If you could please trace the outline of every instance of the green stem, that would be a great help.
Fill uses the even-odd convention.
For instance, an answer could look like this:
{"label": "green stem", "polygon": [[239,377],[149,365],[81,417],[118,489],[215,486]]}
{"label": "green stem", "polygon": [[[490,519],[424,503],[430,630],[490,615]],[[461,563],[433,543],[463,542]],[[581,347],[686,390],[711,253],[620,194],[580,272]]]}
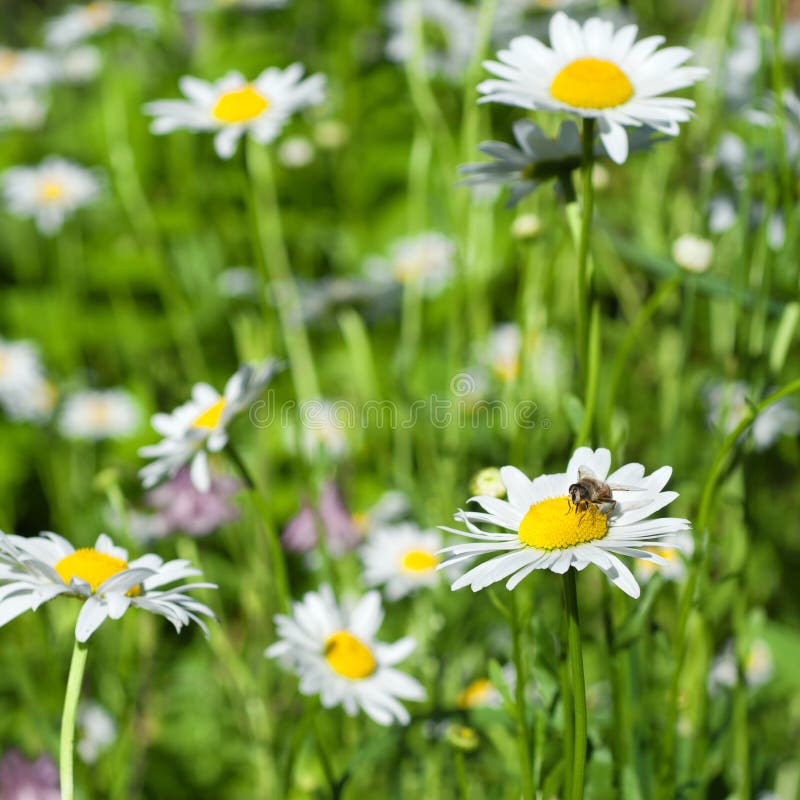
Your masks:
{"label": "green stem", "polygon": [[581,428],[576,437],[575,447],[590,444],[592,439],[592,433],[597,402],[600,367],[600,317],[599,304],[595,301],[592,305],[589,334],[586,369],[586,384],[583,414]]}
{"label": "green stem", "polygon": [[281,611],[285,612],[290,608],[291,598],[287,565],[278,533],[274,526],[270,507],[265,497],[254,479],[252,474],[233,445],[229,442],[224,450],[240,474],[249,492],[262,524],[265,529],[269,547],[271,564],[275,579],[276,588]]}
{"label": "green stem", "polygon": [[563,745],[564,750],[563,765],[563,777],[562,796],[567,800],[572,797],[572,766],[574,759],[574,722],[573,697],[568,648],[567,644],[569,623],[567,610],[565,605],[561,628],[561,646],[559,667],[560,687],[562,701]]}
{"label": "green stem", "polygon": [[341,789],[336,779],[334,771],[330,760],[325,749],[316,719],[312,724],[314,736],[320,763],[329,789],[331,800],[338,800],[341,794]]}
{"label": "green stem", "polygon": [[74,800],[74,783],[73,770],[75,726],[77,708],[81,690],[88,650],[87,645],[76,640],[74,646],[70,666],[65,696],[61,725],[60,754],[60,783],[62,800]]}
{"label": "green stem", "polygon": [[459,800],[468,800],[469,796],[468,785],[466,775],[464,752],[459,750],[455,754],[454,762],[458,788]]}
{"label": "green stem", "polygon": [[686,647],[688,620],[695,601],[695,596],[700,576],[707,570],[708,550],[708,521],[717,486],[729,454],[759,414],[786,396],[800,391],[800,379],[796,379],[773,393],[756,405],[751,407],[739,423],[725,438],[714,457],[703,488],[695,529],[700,535],[700,542],[695,552],[683,591],[673,648],[673,670],[667,707],[667,718],[664,739],[662,764],[661,797],[668,798],[674,795],[673,788],[675,784],[675,745],[680,679]]}
{"label": "green stem", "polygon": [[565,608],[567,616],[567,632],[574,717],[574,742],[572,772],[572,789],[571,800],[583,800],[584,778],[587,738],[587,718],[583,661],[575,572],[569,568],[563,577],[563,592]]}
{"label": "green stem", "polygon": [[588,269],[588,263],[594,202],[594,192],[592,178],[594,155],[593,151],[595,120],[591,118],[585,118],[583,122],[582,143],[582,176],[583,180],[582,215],[578,253],[577,276],[577,338],[581,369],[585,376],[587,369],[588,332],[587,328],[591,287],[591,276]]}
{"label": "green stem", "polygon": [[303,402],[320,396],[312,353],[306,330],[301,318],[299,297],[285,244],[278,200],[271,160],[265,149],[249,138],[246,145],[246,167],[251,186],[251,201],[256,238],[271,286],[272,291],[277,293],[276,308],[285,345],[295,392],[299,401]]}
{"label": "green stem", "polygon": [[526,800],[534,800],[534,788],[532,776],[530,737],[528,728],[525,690],[527,674],[522,649],[522,637],[518,606],[514,592],[509,592],[510,613],[513,659],[516,673],[515,690],[515,697],[517,713],[518,743],[520,767],[522,778],[522,797]]}

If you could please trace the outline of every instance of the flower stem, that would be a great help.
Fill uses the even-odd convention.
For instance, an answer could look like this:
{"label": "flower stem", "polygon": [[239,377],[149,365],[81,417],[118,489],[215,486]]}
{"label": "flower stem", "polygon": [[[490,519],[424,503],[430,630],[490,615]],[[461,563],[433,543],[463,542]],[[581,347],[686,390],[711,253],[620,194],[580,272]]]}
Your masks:
{"label": "flower stem", "polygon": [[577,273],[577,338],[581,369],[583,374],[587,373],[588,349],[588,320],[591,291],[591,278],[588,267],[590,240],[594,202],[594,192],[592,178],[594,155],[593,145],[594,141],[595,119],[585,117],[583,121],[582,144],[582,177],[583,181],[580,237],[579,239]]}
{"label": "flower stem", "polygon": [[75,640],[68,677],[62,716],[60,740],[60,783],[62,800],[74,800],[74,787],[73,768],[75,728],[76,715],[88,651],[88,646]]}
{"label": "flower stem", "polygon": [[509,595],[513,659],[516,673],[515,690],[515,696],[517,715],[519,759],[522,778],[522,797],[526,800],[533,800],[534,796],[530,742],[530,736],[528,728],[525,690],[527,674],[524,661],[522,647],[521,624],[517,600],[512,590]]}
{"label": "flower stem", "polygon": [[225,451],[240,474],[249,492],[265,530],[269,546],[269,555],[273,572],[275,577],[275,584],[281,611],[288,611],[291,598],[287,567],[284,554],[277,531],[273,525],[271,510],[265,498],[254,479],[252,474],[233,445],[229,441]]}
{"label": "flower stem", "polygon": [[454,758],[456,775],[458,788],[458,794],[459,800],[469,800],[469,793],[468,784],[466,776],[464,752],[460,751],[457,751]]}
{"label": "flower stem", "polygon": [[574,719],[573,746],[573,759],[571,781],[572,787],[571,800],[583,800],[584,778],[587,736],[587,720],[585,686],[575,572],[569,568],[563,577],[563,593],[567,622],[567,632]]}

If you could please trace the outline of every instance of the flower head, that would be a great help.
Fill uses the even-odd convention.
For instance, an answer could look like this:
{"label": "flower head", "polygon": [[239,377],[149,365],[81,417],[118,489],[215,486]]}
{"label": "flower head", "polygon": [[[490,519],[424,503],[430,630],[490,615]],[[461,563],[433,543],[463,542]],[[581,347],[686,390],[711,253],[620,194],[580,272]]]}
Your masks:
{"label": "flower head", "polygon": [[0,338],[0,406],[8,418],[22,420],[37,420],[48,417],[55,400],[55,394],[46,379],[44,368],[35,345],[27,341],[7,341]]}
{"label": "flower head", "polygon": [[144,488],[151,488],[164,479],[175,475],[181,467],[189,463],[191,479],[198,491],[208,492],[211,483],[207,454],[221,451],[228,443],[227,425],[251,404],[280,368],[277,360],[269,358],[256,366],[244,365],[229,379],[222,395],[207,383],[199,383],[193,387],[191,400],[175,409],[171,414],[159,413],[154,415],[151,421],[155,430],[164,437],[158,444],[144,447],[139,450],[140,456],[155,459],[139,471]]}
{"label": "flower head", "polygon": [[428,232],[397,240],[392,246],[388,258],[372,258],[367,261],[366,268],[371,277],[380,280],[393,280],[401,284],[413,284],[426,296],[436,296],[448,284],[454,271],[453,259],[455,252],[455,245],[451,239],[437,232]]}
{"label": "flower head", "polygon": [[137,607],[166,617],[178,631],[193,620],[207,633],[206,627],[199,615],[215,617],[210,609],[187,594],[190,589],[217,587],[208,583],[192,583],[166,589],[159,588],[186,578],[199,576],[200,572],[184,560],[164,561],[156,554],[148,554],[129,562],[127,550],[115,546],[107,535],[101,534],[93,547],[76,549],[64,538],[53,532],[46,532],[37,537],[28,538],[0,533],[0,626],[29,610],[37,610],[43,603],[62,594],[79,598],[83,604],[76,623],[75,634],[78,642],[85,642],[107,618],[120,619],[130,607]]}
{"label": "flower head", "polygon": [[59,427],[63,435],[69,438],[99,441],[105,439],[125,438],[136,432],[141,418],[141,410],[131,395],[123,389],[110,389],[79,392],[67,398],[62,409],[59,421]]}
{"label": "flower head", "polygon": [[96,198],[100,191],[100,182],[95,173],[59,157],[51,156],[35,167],[13,167],[3,173],[3,190],[4,200],[9,210],[18,216],[33,218],[42,233],[50,235],[59,230],[68,216]]}
{"label": "flower head", "polygon": [[694,102],[689,99],[663,96],[669,92],[692,85],[708,73],[704,68],[681,66],[692,54],[684,47],[671,47],[656,51],[665,38],[653,35],[634,43],[638,30],[633,24],[615,31],[612,23],[593,17],[581,25],[560,11],[551,18],[549,32],[550,48],[530,36],[520,36],[511,40],[509,48],[498,53],[499,61],[485,61],[485,68],[497,77],[485,81],[478,86],[483,102],[496,102],[524,108],[568,112],[580,117],[596,119],[601,140],[610,159],[622,164],[628,156],[628,140],[624,127],[646,125],[668,135],[678,135],[680,122],[689,121]]}
{"label": "flower head", "polygon": [[48,85],[54,80],[56,71],[53,60],[46,53],[36,50],[16,50],[5,47],[0,47],[0,89],[5,94],[17,94],[26,93],[35,88],[40,88]]}
{"label": "flower head", "polygon": [[84,701],[79,704],[77,711],[77,725],[80,735],[75,747],[82,761],[88,764],[94,764],[103,752],[113,744],[117,736],[117,727],[112,716],[104,707],[94,701]]}
{"label": "flower head", "polygon": [[[485,554],[500,554],[470,569],[453,583],[453,590],[468,586],[477,591],[507,578],[506,588],[511,590],[535,569],[544,569],[563,574],[572,567],[580,571],[590,564],[596,564],[612,582],[632,597],[639,597],[639,587],[631,572],[618,556],[623,555],[661,563],[665,561],[651,549],[681,547],[676,534],[691,527],[688,520],[673,518],[648,519],[656,512],[677,498],[677,493],[663,490],[671,474],[671,467],[662,467],[646,477],[642,464],[628,463],[609,475],[611,456],[609,450],[581,447],[573,454],[565,473],[546,474],[531,480],[515,467],[506,466],[501,471],[508,495],[507,501],[486,495],[472,498],[484,511],[459,511],[454,518],[466,525],[467,531],[448,528],[443,529],[480,542],[449,546],[442,551],[452,555],[440,568]],[[602,505],[584,500],[572,502],[570,489],[579,479],[579,470],[592,473],[594,477],[612,487],[613,501]],[[487,533],[475,525],[480,522],[503,528],[511,533]]]}
{"label": "flower head", "polygon": [[135,30],[152,30],[155,26],[155,18],[151,9],[143,5],[113,0],[101,0],[83,5],[72,5],[62,14],[49,21],[46,26],[46,41],[48,46],[56,48],[68,48],[80,42],[105,32],[113,27],[123,27]]}
{"label": "flower head", "polygon": [[240,138],[247,132],[259,143],[268,144],[278,136],[292,115],[304,108],[322,103],[325,98],[325,77],[318,74],[302,79],[304,68],[299,64],[294,64],[283,70],[273,67],[266,69],[251,83],[239,72],[232,71],[214,84],[189,76],[182,77],[179,84],[187,100],[161,100],[148,103],[144,108],[145,112],[155,117],[150,129],[156,134],[166,134],[180,129],[215,132],[215,149],[220,158],[230,158],[236,150]]}
{"label": "flower head", "polygon": [[59,785],[58,770],[52,758],[46,754],[41,755],[34,761],[29,761],[18,751],[13,749],[5,752],[0,763],[0,797],[4,800],[62,800]]}
{"label": "flower head", "polygon": [[412,523],[407,522],[378,528],[369,537],[361,549],[361,557],[364,564],[364,581],[367,586],[383,586],[387,599],[395,601],[421,588],[435,585],[439,579],[436,568],[441,558],[437,555],[442,543],[440,534],[436,531],[423,531]]}
{"label": "flower head", "polygon": [[349,716],[355,716],[359,708],[380,725],[407,724],[410,720],[410,714],[398,700],[422,701],[426,698],[424,688],[414,679],[394,668],[396,664],[408,657],[415,647],[414,638],[406,637],[392,644],[379,643],[375,638],[383,618],[380,596],[376,591],[367,592],[351,609],[338,605],[329,586],[323,585],[318,592],[308,592],[300,602],[293,603],[292,616],[276,615],[275,620],[280,640],[266,649],[265,656],[278,658],[300,677],[300,693],[307,695],[319,694],[323,706],[327,708],[341,705]]}

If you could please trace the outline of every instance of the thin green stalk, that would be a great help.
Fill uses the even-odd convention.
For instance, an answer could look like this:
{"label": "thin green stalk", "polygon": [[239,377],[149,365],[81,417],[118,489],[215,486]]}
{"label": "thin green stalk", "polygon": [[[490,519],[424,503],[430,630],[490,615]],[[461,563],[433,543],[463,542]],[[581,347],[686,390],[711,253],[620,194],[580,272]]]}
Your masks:
{"label": "thin green stalk", "polygon": [[595,119],[586,117],[583,121],[582,144],[582,176],[583,180],[582,201],[582,216],[578,254],[577,275],[577,338],[581,369],[584,375],[587,371],[588,325],[589,304],[591,295],[591,277],[588,267],[589,251],[594,202],[594,191],[592,177],[594,158],[593,144],[594,140]]}
{"label": "thin green stalk", "polygon": [[563,577],[563,592],[565,608],[567,615],[567,631],[574,718],[574,741],[572,771],[572,785],[571,800],[582,800],[584,789],[584,779],[587,739],[587,717],[583,660],[575,572],[569,568]]}
{"label": "thin green stalk", "polygon": [[564,763],[562,794],[565,800],[569,800],[572,796],[572,766],[574,759],[574,721],[573,696],[568,647],[568,635],[569,623],[567,610],[565,605],[561,629],[561,648],[559,666],[560,689],[562,699]]}
{"label": "thin green stalk", "polygon": [[800,379],[796,379],[773,393],[756,405],[750,408],[742,419],[723,441],[714,457],[704,485],[695,526],[700,535],[700,542],[694,553],[687,580],[683,590],[673,648],[673,670],[667,706],[667,715],[662,761],[661,797],[670,798],[674,796],[675,776],[675,745],[680,679],[686,647],[688,620],[695,601],[695,595],[700,577],[707,570],[708,552],[708,522],[717,486],[729,454],[759,414],[786,396],[800,391]]}
{"label": "thin green stalk", "polygon": [[600,363],[600,316],[599,305],[596,301],[592,304],[589,333],[588,346],[586,357],[586,384],[583,414],[581,428],[576,437],[575,447],[590,444],[592,439],[599,383]]}
{"label": "thin green stalk", "polygon": [[454,760],[458,791],[459,800],[468,800],[469,796],[468,784],[466,776],[465,761],[464,751],[458,750],[455,754]]}
{"label": "thin green stalk", "polygon": [[289,611],[291,600],[291,596],[285,555],[281,545],[279,536],[274,526],[270,507],[265,497],[259,488],[250,471],[233,445],[229,442],[224,450],[240,474],[249,492],[265,531],[270,553],[270,560],[275,579],[275,584],[281,611]]}
{"label": "thin green stalk", "polygon": [[336,779],[332,764],[325,749],[316,719],[312,722],[312,727],[320,763],[329,789],[331,800],[338,800],[341,794],[341,789],[339,784]]}
{"label": "thin green stalk", "polygon": [[748,689],[744,674],[741,649],[742,645],[741,634],[744,627],[747,607],[747,599],[744,591],[740,591],[737,597],[734,613],[734,630],[737,637],[737,680],[733,692],[733,728],[736,795],[737,800],[748,800],[752,797],[751,788],[749,746],[748,709]]}
{"label": "thin green stalk", "polygon": [[516,673],[515,690],[515,700],[517,711],[518,747],[519,751],[520,769],[522,776],[522,795],[525,800],[534,800],[534,790],[531,757],[530,736],[528,728],[525,692],[527,673],[522,648],[522,633],[517,600],[513,592],[509,592],[509,600],[511,612],[510,617],[513,659]]}
{"label": "thin green stalk", "polygon": [[76,713],[82,685],[88,651],[88,646],[75,640],[67,682],[61,725],[60,752],[60,783],[62,800],[74,800],[74,783],[73,768]]}
{"label": "thin green stalk", "polygon": [[301,320],[299,297],[285,244],[272,163],[268,152],[254,140],[248,139],[245,150],[247,175],[251,186],[252,215],[256,238],[272,290],[278,293],[276,308],[287,353],[295,393],[300,403],[320,396],[312,353],[306,330]]}

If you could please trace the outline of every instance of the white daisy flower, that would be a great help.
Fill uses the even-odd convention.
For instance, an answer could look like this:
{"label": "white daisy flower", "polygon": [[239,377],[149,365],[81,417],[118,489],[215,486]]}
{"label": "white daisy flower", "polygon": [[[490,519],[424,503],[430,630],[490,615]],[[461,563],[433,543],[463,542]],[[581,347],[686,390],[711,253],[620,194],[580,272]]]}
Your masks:
{"label": "white daisy flower", "polygon": [[[707,392],[708,422],[712,428],[720,428],[727,433],[733,431],[749,412],[752,403],[758,400],[752,396],[752,389],[744,381],[738,381],[728,384],[717,384]],[[800,432],[800,414],[787,397],[774,403],[757,415],[750,428],[750,433],[755,449],[761,451],[769,448],[783,435],[793,436]]]}
{"label": "white daisy flower", "polygon": [[0,403],[9,416],[18,417],[15,412],[18,407],[25,407],[31,394],[45,379],[45,371],[41,361],[37,347],[29,341],[7,341],[0,338]]}
{"label": "white daisy flower", "polygon": [[397,64],[413,60],[418,46],[418,36],[422,36],[423,60],[426,73],[433,76],[442,75],[451,79],[458,79],[469,64],[473,54],[477,36],[477,15],[475,10],[453,0],[427,0],[416,5],[405,0],[394,0],[387,8],[386,18],[390,33],[386,46],[386,57]]}
{"label": "white daisy flower", "polygon": [[189,463],[192,482],[199,491],[207,492],[211,485],[207,454],[221,451],[228,443],[227,427],[234,417],[247,409],[280,368],[277,360],[269,358],[256,366],[244,365],[229,379],[222,395],[207,383],[198,383],[193,387],[191,400],[175,409],[171,414],[158,413],[153,416],[151,422],[155,430],[164,437],[158,444],[144,447],[139,450],[140,456],[155,459],[139,472],[144,488],[151,488],[164,479],[175,475],[182,466]]}
{"label": "white daisy flower", "polygon": [[688,233],[681,236],[673,243],[671,253],[674,261],[685,270],[696,273],[702,273],[707,271],[712,263],[714,252],[713,244],[708,240],[693,234]]}
{"label": "white daisy flower", "polygon": [[98,75],[102,67],[102,59],[100,51],[92,45],[83,45],[58,53],[60,79],[68,83],[86,83]]}
{"label": "white daisy flower", "polygon": [[323,585],[318,592],[308,592],[300,602],[293,603],[292,616],[276,615],[275,620],[280,640],[265,650],[265,656],[278,658],[300,677],[299,691],[305,695],[320,695],[322,705],[327,708],[341,705],[349,716],[355,716],[359,707],[378,724],[390,725],[395,721],[406,725],[410,720],[409,713],[398,700],[424,701],[426,692],[420,683],[393,667],[411,654],[416,644],[414,638],[406,637],[391,644],[379,643],[375,638],[383,618],[380,595],[377,591],[369,591],[351,608],[339,607],[329,586]]}
{"label": "white daisy flower", "polygon": [[88,204],[97,197],[100,191],[100,182],[95,173],[63,158],[51,156],[35,167],[12,167],[2,174],[4,201],[10,212],[19,216],[32,218],[41,232],[47,235],[53,234],[59,230],[68,216],[78,209]]}
{"label": "white daisy flower", "polygon": [[[307,459],[312,462],[322,454],[327,458],[336,461],[341,459],[348,453],[348,444],[346,430],[354,425],[354,421],[351,417],[352,406],[342,405],[325,400],[311,400],[302,403],[299,408],[301,429],[300,436],[300,448]],[[344,412],[340,415],[339,408]]]}
{"label": "white daisy flower", "polygon": [[68,438],[94,440],[123,438],[132,435],[137,430],[141,417],[141,412],[138,404],[128,392],[122,389],[110,389],[79,392],[67,398],[61,411],[59,422],[59,428],[62,434]]}
{"label": "white daisy flower", "polygon": [[5,47],[0,47],[0,88],[4,93],[15,92],[21,92],[25,90],[47,86],[54,80],[56,71],[54,63],[50,56],[44,52],[36,50],[17,50]]}
{"label": "white daisy flower", "polygon": [[394,601],[406,596],[420,588],[434,586],[439,580],[436,568],[441,558],[436,554],[442,545],[441,535],[436,531],[424,531],[412,523],[401,523],[376,529],[361,548],[360,553],[364,566],[363,580],[367,586],[383,586],[387,599]]}
{"label": "white daisy flower", "polygon": [[215,617],[210,609],[187,594],[188,589],[217,588],[213,583],[192,583],[166,589],[160,588],[186,578],[198,576],[200,572],[184,560],[164,561],[156,554],[148,554],[129,562],[127,550],[115,546],[107,535],[101,534],[92,548],[75,549],[66,539],[52,532],[44,532],[40,536],[28,538],[0,533],[0,625],[4,625],[26,611],[38,609],[43,603],[61,594],[82,599],[83,604],[76,623],[75,634],[78,642],[85,642],[107,618],[120,619],[130,607],[137,607],[166,617],[178,631],[193,620],[207,633],[206,626],[198,615]]}
{"label": "white daisy flower", "polygon": [[647,582],[654,574],[660,574],[664,580],[680,583],[687,577],[687,561],[691,556],[694,550],[694,540],[690,533],[675,533],[675,539],[680,543],[680,547],[670,548],[662,548],[658,553],[663,559],[664,563],[640,560],[636,562],[635,571],[637,578],[642,582]]}
{"label": "white daisy flower", "polygon": [[[485,511],[459,511],[454,518],[467,526],[467,531],[442,528],[481,543],[453,545],[442,550],[454,556],[438,566],[444,568],[482,554],[503,553],[472,568],[453,583],[453,590],[469,586],[476,591],[507,578],[506,588],[512,590],[535,569],[547,569],[564,574],[571,566],[580,571],[590,564],[596,564],[614,584],[633,597],[639,597],[639,586],[631,572],[618,556],[623,555],[662,563],[663,559],[649,548],[670,548],[681,547],[675,534],[690,528],[689,520],[673,518],[648,519],[656,512],[677,498],[677,492],[662,491],[671,474],[671,467],[662,467],[646,477],[642,464],[630,463],[609,474],[611,456],[609,450],[581,447],[574,452],[565,473],[544,474],[531,481],[516,467],[506,466],[500,471],[509,496],[506,501],[487,496],[473,497]],[[572,503],[570,489],[579,479],[579,470],[590,473],[612,487],[613,503],[603,508],[587,501]],[[513,533],[484,532],[475,525],[481,522],[500,527]],[[613,487],[625,485],[627,491],[615,491]]]}
{"label": "white daisy flower", "polygon": [[0,93],[0,129],[16,129],[31,130],[41,128],[46,118],[49,107],[49,100],[44,94],[34,91],[26,91],[22,92]]}
{"label": "white daisy flower", "polygon": [[76,749],[82,761],[87,764],[94,764],[102,754],[115,742],[117,735],[117,726],[111,714],[102,706],[98,703],[93,701],[82,701],[79,705],[77,711],[77,726],[79,734]]}
{"label": "white daisy flower", "polygon": [[[750,645],[744,657],[743,674],[745,684],[751,688],[757,688],[770,680],[774,673],[774,664],[771,651],[767,643],[761,639],[756,639]],[[722,688],[734,688],[737,682],[738,672],[735,641],[731,639],[727,641],[721,653],[712,660],[707,679],[707,687],[710,694],[715,695],[719,693]]]}
{"label": "white daisy flower", "polygon": [[474,680],[463,690],[459,694],[456,701],[458,708],[466,710],[476,708],[494,708],[502,706],[502,697],[491,681],[487,678],[479,678]]}
{"label": "white daisy flower", "polygon": [[437,232],[426,232],[414,236],[401,239],[392,244],[388,258],[369,258],[365,265],[365,269],[372,278],[378,280],[393,280],[402,284],[413,284],[426,296],[436,296],[451,281],[454,270],[455,245],[451,239]]}
{"label": "white daisy flower", "polygon": [[232,71],[214,84],[189,76],[180,79],[179,85],[188,100],[161,100],[148,103],[144,106],[144,112],[155,117],[150,130],[155,134],[166,134],[180,129],[215,132],[215,149],[220,158],[230,158],[237,149],[239,139],[248,132],[259,143],[268,144],[277,137],[291,116],[301,109],[322,103],[325,98],[325,77],[317,73],[301,81],[305,67],[296,63],[283,70],[273,67],[266,69],[253,82],[248,82],[241,73]]}
{"label": "white daisy flower", "polygon": [[155,28],[156,23],[153,11],[148,7],[133,3],[110,0],[102,0],[98,2],[91,2],[83,6],[75,5],[69,6],[65,12],[46,23],[45,40],[48,46],[56,48],[67,48],[117,26],[137,30],[151,30]]}
{"label": "white daisy flower", "polygon": [[501,380],[508,381],[515,379],[519,375],[520,367],[520,356],[522,348],[522,334],[518,325],[514,323],[502,323],[494,327],[490,334],[485,347],[484,360]]}
{"label": "white daisy flower", "polygon": [[500,79],[489,79],[478,86],[483,102],[497,102],[522,108],[561,111],[597,120],[600,138],[610,158],[622,164],[628,155],[628,141],[625,127],[645,125],[668,135],[678,135],[680,122],[689,121],[694,102],[686,98],[664,97],[665,93],[692,85],[707,75],[705,68],[680,66],[693,54],[684,47],[671,47],[655,52],[665,39],[660,36],[648,37],[634,44],[638,30],[636,25],[627,25],[615,32],[612,23],[594,17],[581,25],[559,11],[550,21],[550,48],[528,35],[512,39],[508,49],[498,52],[499,61],[486,61],[484,67]]}

